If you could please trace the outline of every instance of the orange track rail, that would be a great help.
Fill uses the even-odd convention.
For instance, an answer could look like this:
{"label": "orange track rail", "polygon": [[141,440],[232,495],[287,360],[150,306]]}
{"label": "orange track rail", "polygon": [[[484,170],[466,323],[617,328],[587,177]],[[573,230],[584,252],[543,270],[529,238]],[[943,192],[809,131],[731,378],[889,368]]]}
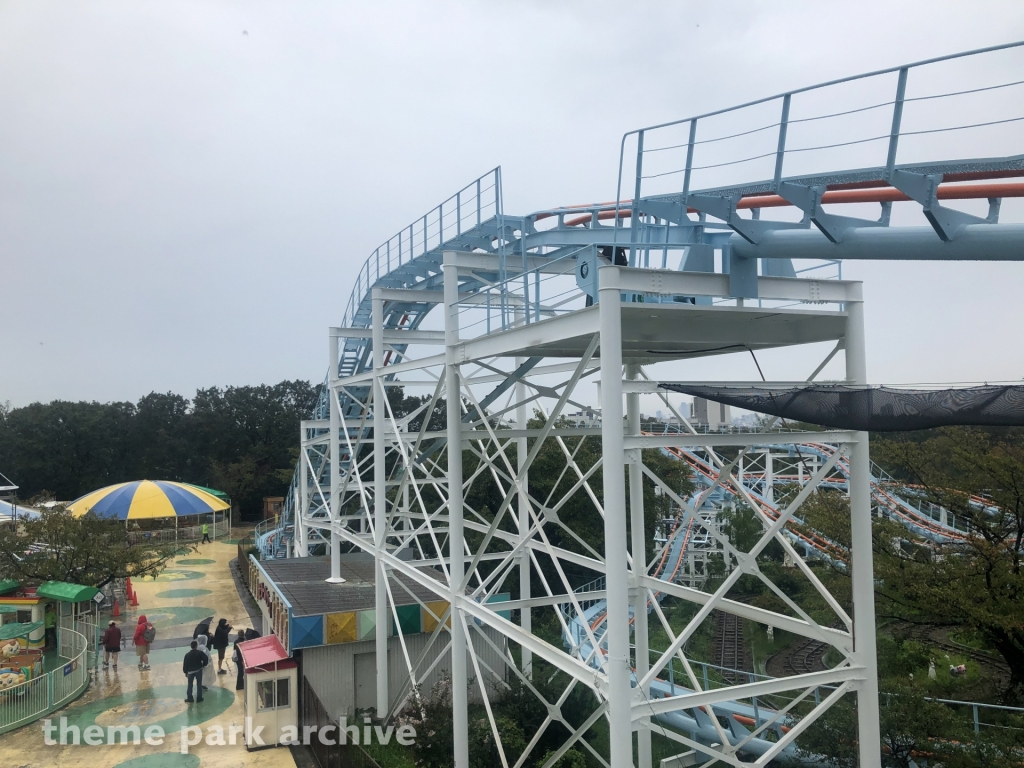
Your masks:
{"label": "orange track rail", "polygon": [[[1024,182],[987,183],[981,184],[952,184],[945,182],[938,187],[937,195],[939,200],[958,200],[1024,197]],[[821,202],[825,204],[837,204],[900,202],[912,201],[909,197],[892,186],[882,186],[883,182],[878,182],[879,186],[835,189],[829,189],[822,195]],[[776,194],[758,194],[745,196],[737,202],[738,210],[787,207],[793,204]],[[631,207],[597,212],[598,220],[630,217],[632,213]],[[565,226],[578,226],[592,221],[592,214],[585,214],[565,220]],[[620,202],[622,206],[632,206],[632,200]],[[537,219],[546,218],[555,214],[540,214]],[[696,209],[688,208],[687,213],[699,213]],[[1012,172],[1018,176],[1022,172]],[[584,206],[570,206],[575,208]]]}

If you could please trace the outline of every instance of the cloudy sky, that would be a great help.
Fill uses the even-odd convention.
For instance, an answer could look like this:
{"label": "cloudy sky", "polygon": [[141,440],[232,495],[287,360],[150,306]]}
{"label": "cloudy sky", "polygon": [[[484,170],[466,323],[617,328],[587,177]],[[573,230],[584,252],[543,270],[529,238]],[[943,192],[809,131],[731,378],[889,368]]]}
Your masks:
{"label": "cloudy sky", "polygon": [[[326,364],[326,327],[339,323],[358,267],[375,246],[468,181],[500,163],[508,212],[614,198],[619,137],[632,128],[718,108],[815,82],[951,52],[1024,38],[1024,4],[1016,2],[764,2],[288,2],[0,2],[0,400],[17,405],[54,399],[134,400],[153,390],[191,394],[197,387],[322,377]],[[871,379],[880,383],[1018,379],[1023,378],[1024,264],[847,264],[843,276],[866,280]],[[979,78],[994,83],[1024,79],[1024,70],[999,66]],[[1004,205],[1004,220],[1024,221],[1024,207]],[[986,155],[986,146],[967,146],[964,155]]]}

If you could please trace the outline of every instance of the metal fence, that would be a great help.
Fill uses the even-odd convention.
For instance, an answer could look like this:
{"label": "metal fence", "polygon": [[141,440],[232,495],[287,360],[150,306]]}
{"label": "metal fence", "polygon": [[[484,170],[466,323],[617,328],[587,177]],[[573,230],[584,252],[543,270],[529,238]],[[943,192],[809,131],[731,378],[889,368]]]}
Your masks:
{"label": "metal fence", "polygon": [[[324,745],[319,738],[313,737],[310,741],[310,747],[320,768],[382,768],[360,746],[352,744],[338,744]],[[337,741],[337,722],[330,717],[316,693],[303,675],[301,682],[301,702],[300,717],[303,730],[307,727],[315,727],[317,735],[325,728],[334,728],[334,733],[329,740]]]}
{"label": "metal fence", "polygon": [[[128,539],[131,544],[137,544],[145,542],[161,543],[186,542],[198,541],[202,539],[202,523],[194,525],[182,526],[152,530],[134,530],[128,532]],[[230,513],[217,514],[216,519],[207,523],[211,539],[222,539],[231,537],[231,524]]]}
{"label": "metal fence", "polygon": [[255,546],[255,539],[250,535],[243,538],[238,542],[237,549],[237,562],[240,576],[242,583],[248,586],[249,582],[249,562],[248,555],[251,548]]}
{"label": "metal fence", "polygon": [[495,235],[500,238],[504,235],[502,228],[501,171],[499,166],[470,183],[380,246],[372,253],[357,274],[355,284],[344,314],[342,325],[348,327],[353,326],[361,306],[369,297],[369,289],[383,276],[430,251],[441,248],[444,244],[493,218],[497,219]]}
{"label": "metal fence", "polygon": [[0,692],[0,733],[4,733],[32,722],[63,706],[83,693],[89,684],[89,667],[87,661],[89,643],[85,635],[70,629],[61,629],[60,654],[66,661],[61,667],[18,685]]}
{"label": "metal fence", "polygon": [[[814,178],[846,168],[845,175],[860,175],[856,181],[892,180],[896,163],[918,163],[940,157],[959,158],[967,136],[976,144],[985,143],[987,157],[1018,154],[1019,123],[1024,120],[1019,107],[1024,80],[998,75],[983,80],[978,72],[1016,72],[1024,58],[1024,43],[1015,42],[861,74],[793,90],[733,107],[631,131],[623,136],[615,220],[625,211],[634,230],[643,227],[640,198],[655,195],[676,196],[680,202],[700,206],[703,201],[690,196],[695,189],[747,192],[752,178],[759,191],[778,192],[787,177]],[[636,141],[635,167],[626,167],[626,141]],[[853,182],[853,178],[818,180],[818,183]],[[977,62],[984,56],[986,69]]]}

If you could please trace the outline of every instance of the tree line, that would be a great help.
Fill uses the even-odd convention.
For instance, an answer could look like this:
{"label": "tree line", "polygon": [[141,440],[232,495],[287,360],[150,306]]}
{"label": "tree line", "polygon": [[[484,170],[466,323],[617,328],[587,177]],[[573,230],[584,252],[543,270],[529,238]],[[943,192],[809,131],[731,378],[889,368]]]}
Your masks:
{"label": "tree line", "polygon": [[285,381],[272,385],[200,388],[192,399],[173,393],[150,393],[136,402],[109,403],[56,401],[15,408],[0,405],[0,468],[19,488],[19,496],[25,500],[44,493],[68,502],[105,485],[141,479],[173,480],[216,488],[229,494],[243,518],[254,519],[261,515],[263,496],[282,496],[288,487],[298,454],[299,420],[309,417],[319,395],[319,386],[303,380]]}

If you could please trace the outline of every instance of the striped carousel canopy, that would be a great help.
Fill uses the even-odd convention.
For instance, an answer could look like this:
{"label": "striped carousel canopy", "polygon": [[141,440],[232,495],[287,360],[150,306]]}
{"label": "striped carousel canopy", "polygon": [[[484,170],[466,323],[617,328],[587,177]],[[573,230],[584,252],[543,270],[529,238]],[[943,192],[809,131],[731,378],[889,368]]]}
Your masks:
{"label": "striped carousel canopy", "polygon": [[124,520],[162,518],[207,514],[229,509],[229,505],[215,496],[195,486],[177,482],[141,480],[113,485],[94,491],[72,502],[67,509],[76,517],[83,516],[91,511],[100,517]]}

